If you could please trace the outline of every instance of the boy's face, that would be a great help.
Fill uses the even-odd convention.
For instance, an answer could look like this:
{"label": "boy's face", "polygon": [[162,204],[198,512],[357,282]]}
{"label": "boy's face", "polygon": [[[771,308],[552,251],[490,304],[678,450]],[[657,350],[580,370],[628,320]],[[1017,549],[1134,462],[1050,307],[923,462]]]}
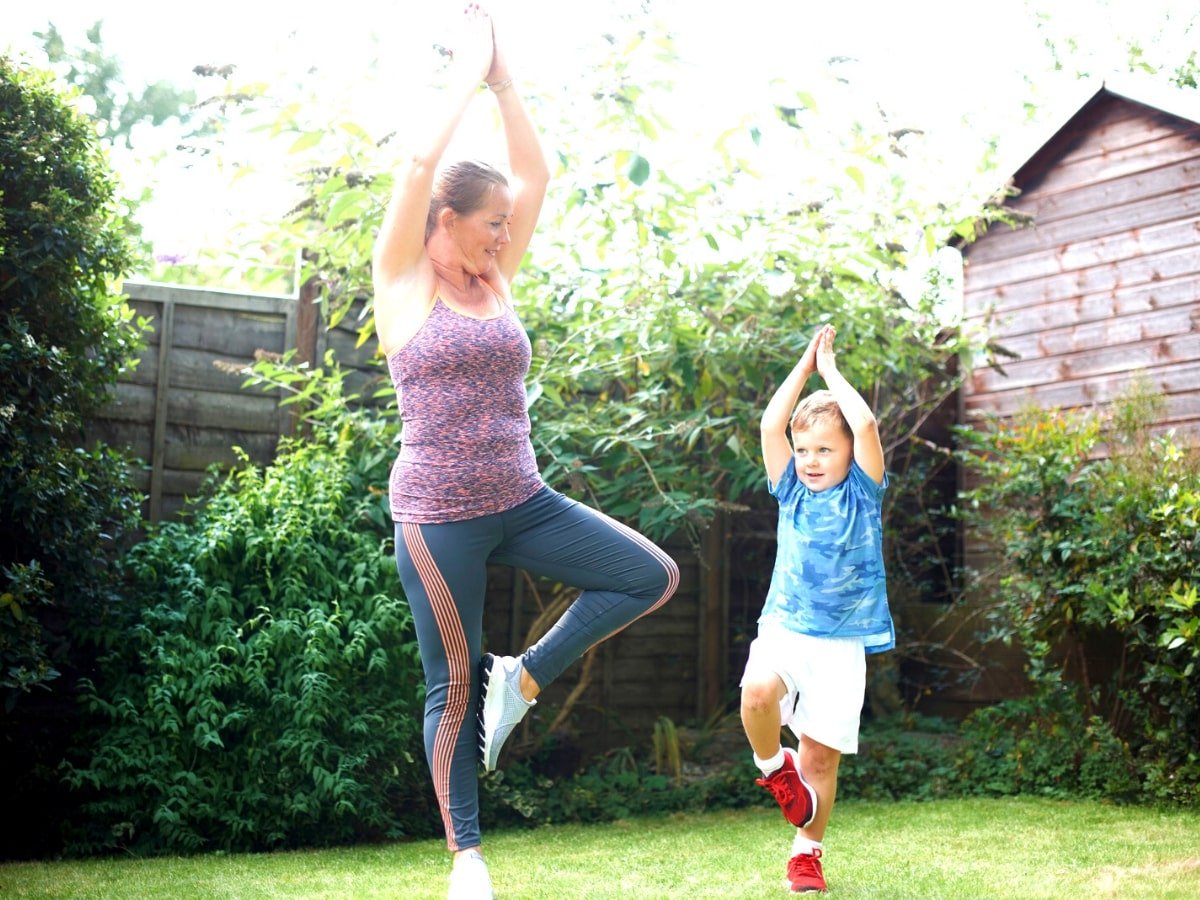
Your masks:
{"label": "boy's face", "polygon": [[801,482],[814,492],[824,491],[841,483],[848,475],[853,456],[853,443],[838,422],[819,420],[807,429],[793,432],[794,461],[797,474]]}

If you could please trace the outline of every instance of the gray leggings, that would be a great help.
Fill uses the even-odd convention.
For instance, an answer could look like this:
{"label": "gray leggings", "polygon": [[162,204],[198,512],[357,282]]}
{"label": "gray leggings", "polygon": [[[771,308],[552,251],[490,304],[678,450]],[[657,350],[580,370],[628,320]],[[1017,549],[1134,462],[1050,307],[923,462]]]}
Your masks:
{"label": "gray leggings", "polygon": [[477,768],[479,755],[476,723],[480,689],[479,665],[482,652],[482,623],[487,563],[506,564],[583,590],[546,635],[522,655],[523,666],[543,689],[590,648],[666,602],[679,584],[678,567],[665,552],[633,530],[547,487],[511,510],[464,521],[440,524],[395,524],[397,568],[414,617],[427,688],[424,727],[425,749],[451,852],[480,844]]}

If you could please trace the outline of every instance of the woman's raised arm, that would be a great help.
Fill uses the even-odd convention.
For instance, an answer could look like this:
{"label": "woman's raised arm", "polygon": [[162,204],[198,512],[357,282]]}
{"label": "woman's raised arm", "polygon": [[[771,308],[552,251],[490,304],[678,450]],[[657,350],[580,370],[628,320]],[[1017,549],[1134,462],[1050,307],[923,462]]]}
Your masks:
{"label": "woman's raised arm", "polygon": [[411,147],[396,171],[392,195],[375,242],[373,257],[373,278],[377,299],[387,294],[387,288],[413,270],[424,257],[425,229],[434,177],[442,156],[471,101],[492,65],[493,40],[490,16],[475,4],[465,10],[462,32],[454,47],[448,85],[431,104],[433,115],[413,113],[401,125]]}
{"label": "woman's raised arm", "polygon": [[537,133],[520,98],[519,90],[493,27],[493,50],[492,61],[486,79],[498,102],[513,182],[513,214],[509,224],[509,241],[497,255],[497,266],[506,281],[510,281],[520,266],[535,229],[549,180],[549,171]]}

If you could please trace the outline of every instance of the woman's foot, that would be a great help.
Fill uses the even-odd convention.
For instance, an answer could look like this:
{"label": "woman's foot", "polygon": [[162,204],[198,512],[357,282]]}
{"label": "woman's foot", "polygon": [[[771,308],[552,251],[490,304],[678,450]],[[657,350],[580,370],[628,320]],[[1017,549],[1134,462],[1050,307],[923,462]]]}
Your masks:
{"label": "woman's foot", "polygon": [[447,900],[491,900],[494,896],[487,866],[480,852],[476,848],[456,855],[450,878]]}
{"label": "woman's foot", "polygon": [[482,660],[483,693],[481,719],[481,750],[482,760],[486,771],[494,771],[502,747],[517,725],[537,700],[525,700],[521,690],[521,675],[523,668],[518,658],[496,656],[487,653]]}

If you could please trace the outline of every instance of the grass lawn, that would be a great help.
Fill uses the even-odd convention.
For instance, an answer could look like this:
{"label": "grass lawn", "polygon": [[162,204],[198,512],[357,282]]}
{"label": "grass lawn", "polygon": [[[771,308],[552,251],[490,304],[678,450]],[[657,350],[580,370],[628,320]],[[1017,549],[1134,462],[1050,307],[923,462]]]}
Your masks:
{"label": "grass lawn", "polygon": [[[1028,799],[887,803],[848,801],[838,806],[826,843],[825,872],[833,896],[850,898],[993,898],[1200,897],[1200,813]],[[484,839],[498,898],[533,898],[784,897],[783,876],[792,832],[775,809],[758,808],[693,816],[676,815],[591,826],[567,826],[493,833]],[[267,854],[0,864],[0,895],[10,897],[147,898],[445,897],[449,859],[440,840],[319,851]]]}

